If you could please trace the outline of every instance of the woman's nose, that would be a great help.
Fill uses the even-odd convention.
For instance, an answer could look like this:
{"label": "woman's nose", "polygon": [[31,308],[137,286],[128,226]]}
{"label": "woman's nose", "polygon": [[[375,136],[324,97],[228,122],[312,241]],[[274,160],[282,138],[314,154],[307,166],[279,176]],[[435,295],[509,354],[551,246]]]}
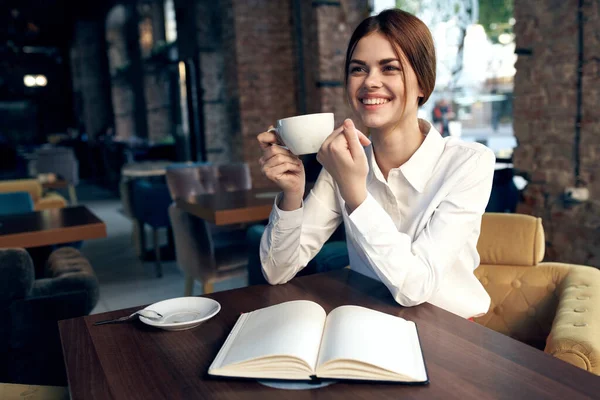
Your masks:
{"label": "woman's nose", "polygon": [[364,84],[366,88],[380,87],[381,85],[381,80],[379,75],[376,71],[373,71],[369,72],[365,79]]}

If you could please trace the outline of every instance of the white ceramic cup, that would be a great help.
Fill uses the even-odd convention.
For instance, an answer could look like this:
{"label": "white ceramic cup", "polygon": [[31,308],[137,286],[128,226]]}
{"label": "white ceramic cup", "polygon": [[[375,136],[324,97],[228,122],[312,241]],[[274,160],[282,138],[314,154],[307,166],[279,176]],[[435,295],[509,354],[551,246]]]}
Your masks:
{"label": "white ceramic cup", "polygon": [[278,120],[276,128],[269,129],[269,131],[276,133],[285,146],[295,155],[300,155],[317,153],[325,139],[334,131],[334,113],[317,113],[292,117]]}

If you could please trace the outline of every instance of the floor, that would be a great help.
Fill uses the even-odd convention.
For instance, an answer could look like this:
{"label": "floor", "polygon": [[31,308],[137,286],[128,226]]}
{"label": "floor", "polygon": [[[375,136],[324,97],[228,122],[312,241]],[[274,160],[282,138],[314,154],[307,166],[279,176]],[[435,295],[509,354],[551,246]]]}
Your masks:
{"label": "floor", "polygon": [[[143,262],[137,257],[132,237],[132,222],[122,211],[122,205],[116,194],[95,185],[82,183],[77,188],[79,203],[85,205],[105,223],[107,228],[107,237],[102,239],[86,240],[81,248],[82,253],[90,260],[100,283],[100,299],[92,314],[149,304],[171,298],[184,296],[184,278],[175,261],[163,261],[163,277],[158,279],[155,275],[154,261]],[[214,291],[220,291],[246,286],[246,279],[240,278],[215,284]],[[194,294],[202,294],[201,284],[195,283]],[[151,246],[151,232],[147,231],[147,244]],[[161,239],[166,245],[166,236],[163,232]]]}

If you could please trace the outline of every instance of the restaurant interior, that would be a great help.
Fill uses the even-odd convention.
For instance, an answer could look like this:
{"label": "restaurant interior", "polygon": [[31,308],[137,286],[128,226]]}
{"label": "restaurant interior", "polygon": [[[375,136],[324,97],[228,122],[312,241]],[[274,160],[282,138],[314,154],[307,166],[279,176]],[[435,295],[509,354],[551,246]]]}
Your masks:
{"label": "restaurant interior", "polygon": [[[430,0],[424,1],[318,0],[1,0],[0,5],[0,300],[0,399],[235,398],[368,398],[441,398],[592,398],[600,393],[600,183],[600,33],[600,3],[596,1]],[[434,26],[459,28],[460,46],[436,39],[438,58],[453,51],[466,72],[484,52],[470,50],[478,32],[493,49],[515,49],[508,53],[511,73],[502,77],[498,67],[475,84],[452,71],[419,113],[427,120],[442,99],[449,99],[456,112],[448,135],[489,146],[497,156],[492,191],[484,214],[477,248],[481,262],[474,274],[492,299],[489,311],[469,322],[429,304],[408,308],[397,305],[382,284],[352,274],[343,224],[335,231],[301,273],[286,285],[269,286],[261,271],[260,242],[279,189],[261,173],[261,149],[255,137],[284,116],[334,112],[336,127],[352,114],[344,95],[343,65],[348,39],[359,22],[386,7],[406,8]],[[289,300],[316,300],[328,311],[342,304],[360,304],[416,322],[430,378],[427,387],[336,382],[328,387],[291,391],[252,381],[219,381],[204,375],[239,314]],[[218,315],[193,329],[169,332],[144,324],[131,314],[150,304],[190,296],[202,296],[220,302]],[[314,154],[301,156],[309,189],[322,169]],[[95,327],[98,321],[131,316],[134,321]]]}

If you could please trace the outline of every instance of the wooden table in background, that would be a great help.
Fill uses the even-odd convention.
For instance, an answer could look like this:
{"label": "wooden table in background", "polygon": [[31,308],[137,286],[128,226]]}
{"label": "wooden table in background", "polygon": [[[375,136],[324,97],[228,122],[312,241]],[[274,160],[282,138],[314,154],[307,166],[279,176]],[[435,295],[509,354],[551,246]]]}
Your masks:
{"label": "wooden table in background", "polygon": [[[527,345],[429,304],[406,308],[397,305],[384,285],[345,268],[337,271],[296,278],[284,285],[271,286],[261,285],[205,295],[218,301],[222,307],[220,313],[200,326],[189,330],[172,332],[153,328],[138,321],[124,324],[93,326],[96,321],[130,314],[135,308],[60,321],[59,328],[72,399],[262,399],[409,399],[562,399],[597,398],[600,388],[600,378]],[[328,313],[335,307],[347,304],[360,305],[412,320],[417,324],[430,382],[427,386],[412,386],[384,383],[338,382],[329,386],[312,390],[286,391],[266,387],[253,380],[238,380],[207,376],[207,370],[241,313],[291,300],[309,299],[320,304]]]}
{"label": "wooden table in background", "polygon": [[184,199],[176,199],[176,206],[187,212],[217,225],[223,225],[241,223],[256,222],[268,219],[274,203],[274,199],[279,192],[275,189],[268,190],[260,189],[229,192],[220,192],[213,194],[206,194]]}
{"label": "wooden table in background", "polygon": [[69,183],[64,180],[60,179],[52,182],[41,182],[42,187],[45,189],[55,190],[58,189],[64,189],[69,187]]}
{"label": "wooden table in background", "polygon": [[0,248],[20,247],[26,248],[73,242],[90,239],[103,238],[107,236],[105,223],[84,206],[57,208],[25,213],[0,216]]}
{"label": "wooden table in background", "polygon": [[[228,192],[219,192],[212,194],[205,194],[183,199],[176,199],[176,205],[183,210],[189,213],[220,226],[221,225],[255,222],[262,221],[268,219],[273,206],[275,197],[281,192],[278,188],[269,188],[265,189],[256,189]],[[306,184],[305,196],[308,194],[314,185],[312,181]]]}

